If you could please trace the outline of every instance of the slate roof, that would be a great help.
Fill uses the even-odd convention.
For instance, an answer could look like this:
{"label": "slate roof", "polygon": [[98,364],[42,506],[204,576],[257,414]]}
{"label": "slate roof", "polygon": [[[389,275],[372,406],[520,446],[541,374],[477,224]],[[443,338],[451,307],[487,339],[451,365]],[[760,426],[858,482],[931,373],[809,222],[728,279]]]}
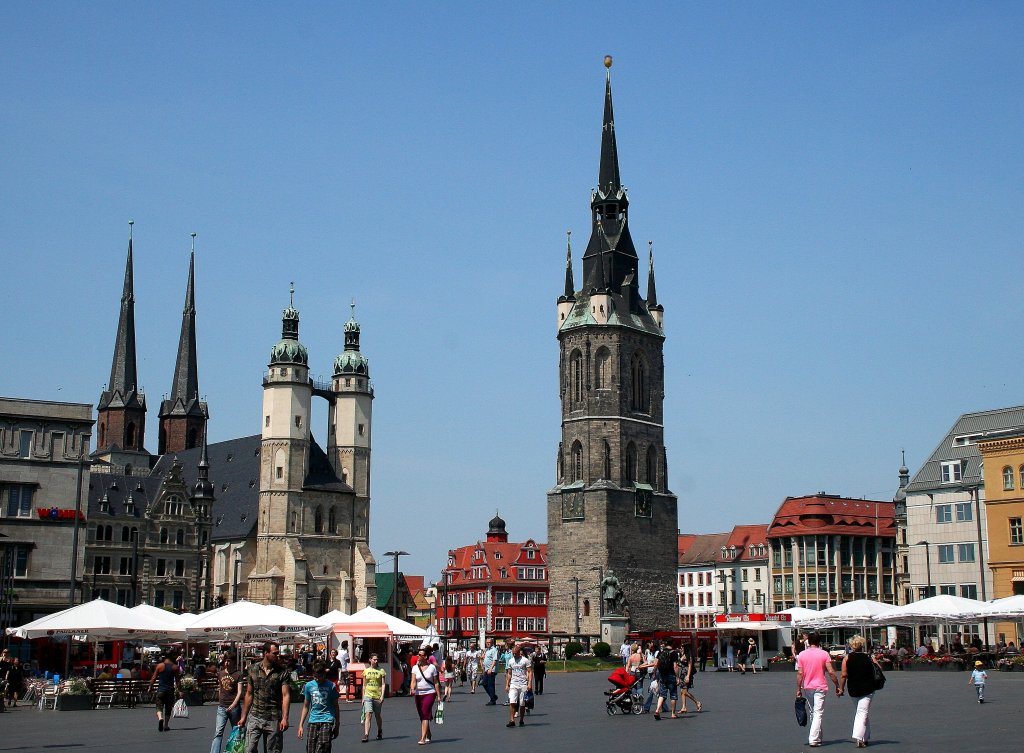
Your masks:
{"label": "slate roof", "polygon": [[[978,485],[982,482],[981,458],[976,442],[982,438],[989,438],[1024,428],[1024,405],[985,411],[966,413],[960,416],[914,477],[906,489],[907,493],[932,491],[938,489]],[[957,460],[962,462],[962,480],[944,485],[941,478],[941,462]]]}

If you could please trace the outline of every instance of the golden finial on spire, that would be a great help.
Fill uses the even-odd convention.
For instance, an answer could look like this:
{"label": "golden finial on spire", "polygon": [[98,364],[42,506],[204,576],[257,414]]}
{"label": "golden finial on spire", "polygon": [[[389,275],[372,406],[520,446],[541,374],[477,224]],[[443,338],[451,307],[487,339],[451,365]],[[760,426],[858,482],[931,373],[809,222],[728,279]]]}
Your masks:
{"label": "golden finial on spire", "polygon": [[604,58],[604,66],[609,69],[611,68],[613,63],[613,59],[611,55],[606,55]]}

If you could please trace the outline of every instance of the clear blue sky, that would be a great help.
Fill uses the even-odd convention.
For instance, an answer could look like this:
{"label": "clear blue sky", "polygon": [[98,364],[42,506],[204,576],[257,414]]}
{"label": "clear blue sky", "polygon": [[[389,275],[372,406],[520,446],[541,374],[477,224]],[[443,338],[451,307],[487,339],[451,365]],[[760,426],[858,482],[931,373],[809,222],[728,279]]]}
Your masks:
{"label": "clear blue sky", "polygon": [[618,143],[636,245],[654,240],[660,301],[666,306],[666,431],[671,486],[680,498],[680,529],[705,532],[769,520],[783,497],[819,491],[890,500],[903,447],[914,472],[961,412],[1024,403],[1020,266],[1024,242],[1024,8],[1018,3],[580,3],[452,4],[50,3],[0,4],[0,236],[5,294],[3,395],[96,403],[110,369],[129,219],[135,219],[138,370],[150,404],[148,448],[155,450],[158,400],[171,385],[191,231],[196,231],[200,385],[210,404],[212,441],[259,432],[262,374],[293,279],[313,373],[329,374],[353,295],[375,386],[371,545],[377,555],[396,546],[413,553],[402,568],[437,578],[447,547],[474,542],[498,507],[513,539],[545,539],[545,493],[553,484],[559,426],[555,300],[562,288],[565,230],[577,238],[576,269],[589,229],[589,189],[596,183],[605,54],[612,54]]}

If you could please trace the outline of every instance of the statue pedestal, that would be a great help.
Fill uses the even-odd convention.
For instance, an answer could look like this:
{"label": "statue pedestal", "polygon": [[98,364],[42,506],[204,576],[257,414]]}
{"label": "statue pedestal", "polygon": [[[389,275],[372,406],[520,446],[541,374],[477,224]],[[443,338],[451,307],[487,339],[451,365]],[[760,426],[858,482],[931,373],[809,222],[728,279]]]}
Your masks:
{"label": "statue pedestal", "polygon": [[620,615],[607,615],[600,618],[600,640],[610,645],[614,654],[625,639],[628,625],[628,618]]}

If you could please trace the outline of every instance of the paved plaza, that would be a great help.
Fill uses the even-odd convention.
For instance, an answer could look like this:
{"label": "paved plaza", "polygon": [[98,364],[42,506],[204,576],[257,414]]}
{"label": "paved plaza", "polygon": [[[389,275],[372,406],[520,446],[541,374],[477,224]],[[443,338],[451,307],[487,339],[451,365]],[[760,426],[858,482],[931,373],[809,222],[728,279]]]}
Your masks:
{"label": "paved plaza", "polygon": [[[447,709],[445,725],[435,728],[432,749],[473,753],[612,752],[689,750],[707,753],[755,750],[759,753],[810,751],[806,746],[806,728],[798,728],[792,712],[796,677],[792,671],[776,671],[756,676],[708,672],[698,675],[694,690],[704,705],[704,712],[655,722],[653,716],[609,717],[604,708],[605,673],[548,674],[547,689],[524,728],[506,729],[507,707],[484,707],[486,696],[458,689]],[[986,704],[979,706],[963,672],[892,672],[884,689],[876,694],[871,713],[873,745],[881,751],[1003,751],[1019,749],[1021,720],[1024,716],[1024,673],[990,673]],[[170,732],[158,733],[153,708],[97,710],[82,712],[52,712],[20,707],[0,716],[0,751],[108,751],[112,753],[138,753],[142,751],[209,751],[215,706],[194,707],[188,720],[178,720]],[[342,732],[333,750],[378,753],[418,750],[418,724],[411,699],[395,698],[385,702],[385,740],[360,744],[359,705],[343,703]],[[823,747],[833,751],[856,750],[850,738],[854,702],[832,695],[826,702]],[[306,750],[292,726],[286,733],[284,753],[301,753]],[[299,707],[292,706],[292,725],[298,721]]]}

